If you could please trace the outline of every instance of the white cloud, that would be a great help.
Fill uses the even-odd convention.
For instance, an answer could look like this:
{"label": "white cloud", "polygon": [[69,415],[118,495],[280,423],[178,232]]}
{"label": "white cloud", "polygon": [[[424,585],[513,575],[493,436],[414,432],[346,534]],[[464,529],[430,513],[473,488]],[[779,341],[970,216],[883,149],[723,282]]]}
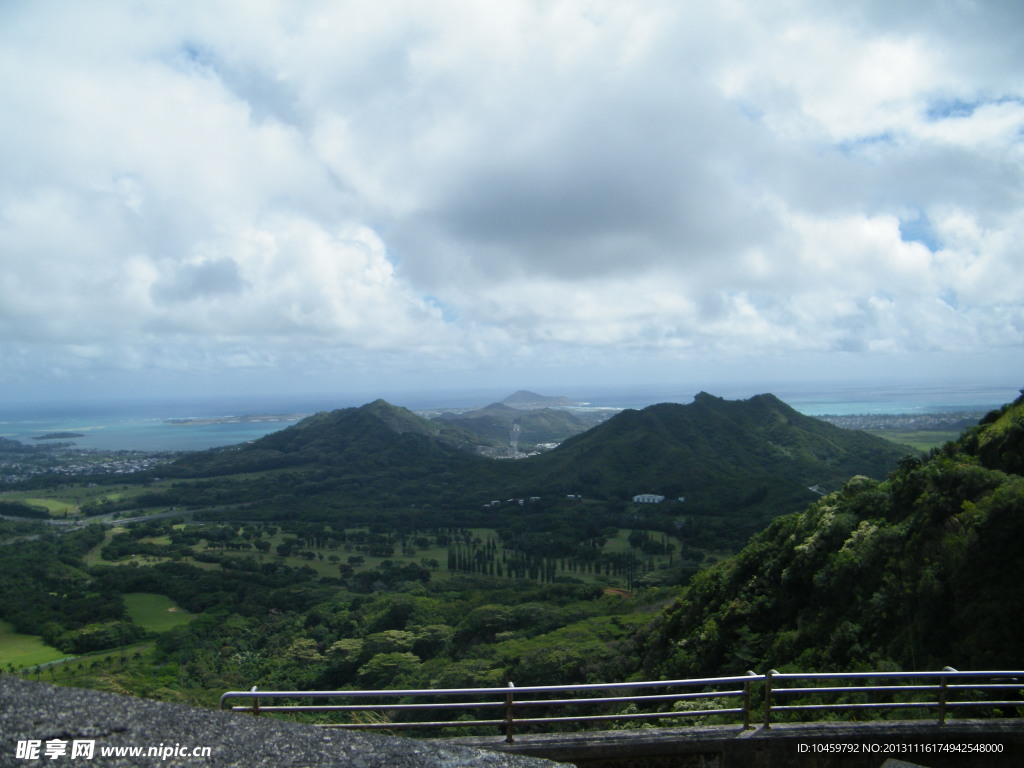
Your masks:
{"label": "white cloud", "polygon": [[307,365],[326,374],[349,366],[398,372],[556,362],[574,375],[580,361],[644,355],[686,360],[847,350],[878,356],[971,349],[1018,349],[1024,340],[1021,296],[1014,289],[1024,208],[1024,102],[1013,4],[757,3],[739,0],[716,4],[565,2],[435,3],[225,2],[71,6],[42,2],[0,10],[0,218],[0,353],[9,383],[39,371],[278,369]]}

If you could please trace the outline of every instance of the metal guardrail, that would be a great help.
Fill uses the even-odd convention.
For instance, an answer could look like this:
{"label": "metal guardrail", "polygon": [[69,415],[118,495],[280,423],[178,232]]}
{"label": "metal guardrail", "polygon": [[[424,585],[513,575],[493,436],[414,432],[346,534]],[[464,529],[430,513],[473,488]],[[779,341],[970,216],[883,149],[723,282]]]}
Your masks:
{"label": "metal guardrail", "polygon": [[[957,697],[968,692],[1013,690],[1019,698],[1024,694],[1024,671],[958,671],[948,667],[939,672],[780,673],[776,671],[727,677],[570,685],[487,688],[318,691],[228,691],[219,698],[222,709],[233,699],[251,699],[249,706],[232,705],[229,709],[253,714],[323,712],[355,714],[369,712],[410,715],[413,719],[394,722],[355,722],[320,724],[324,727],[355,729],[425,729],[492,726],[502,728],[511,744],[516,727],[645,720],[652,721],[707,715],[733,715],[748,730],[759,708],[762,712],[764,729],[769,729],[779,714],[872,709],[936,709],[940,726],[945,723],[949,710],[958,707],[1023,708],[1024,699],[965,699]],[[529,717],[519,715],[531,708],[617,707],[630,704],[648,707],[652,711],[612,712]],[[416,715],[441,710],[465,713],[492,710],[499,716],[487,719],[455,720],[416,720]],[[273,704],[274,699],[353,699],[364,703]],[[791,696],[835,699],[831,701],[779,705],[776,699]],[[706,709],[676,709],[680,703],[713,700]],[[838,681],[839,685],[782,686],[791,681],[817,682]],[[753,685],[763,683],[763,696],[754,702]],[[591,695],[598,692],[629,691],[629,695]],[[875,701],[848,701],[849,697],[875,696]],[[912,681],[908,684],[876,684],[881,681]],[[723,700],[737,706],[720,706]]]}
{"label": "metal guardrail", "polygon": [[[370,711],[415,713],[434,710],[501,710],[501,717],[491,719],[327,724],[322,727],[377,729],[497,726],[504,729],[507,741],[511,743],[516,726],[662,719],[714,714],[740,715],[745,728],[750,726],[751,685],[764,677],[750,673],[744,676],[698,679],[546,686],[516,687],[511,683],[505,688],[410,689],[404,690],[320,691],[235,691],[223,693],[220,700],[222,709],[230,699],[252,699],[250,706],[231,706],[232,710],[249,712],[255,715],[271,712],[327,712],[350,713]],[[704,699],[737,699],[736,707],[715,707],[704,709],[580,715],[527,717],[518,714],[529,708],[553,708],[625,704],[662,705]],[[454,697],[480,697],[480,701],[447,701],[432,703],[409,701],[394,703],[379,702],[362,704],[260,704],[264,700],[304,698],[405,699]],[[632,695],[594,696],[589,694],[601,691],[612,692],[620,690],[632,691]],[[562,694],[577,694],[569,698],[551,698]],[[645,693],[652,689],[665,689],[663,693]]]}
{"label": "metal guardrail", "polygon": [[[941,671],[907,672],[800,673],[780,673],[772,669],[764,677],[764,728],[770,728],[774,714],[788,712],[848,711],[890,709],[933,709],[937,711],[939,725],[944,725],[950,709],[966,707],[1024,708],[1024,674],[1020,671],[958,671],[950,666]],[[778,696],[838,697],[854,695],[860,697],[880,694],[890,701],[839,701],[782,705],[774,703]],[[962,699],[957,696],[967,692],[996,691],[1012,691],[1017,695],[1017,699]],[[838,681],[845,684],[827,686],[779,687],[779,683],[789,681]],[[912,684],[892,685],[864,684],[876,681],[890,681],[912,680]],[[892,700],[900,694],[910,694],[916,698]]]}

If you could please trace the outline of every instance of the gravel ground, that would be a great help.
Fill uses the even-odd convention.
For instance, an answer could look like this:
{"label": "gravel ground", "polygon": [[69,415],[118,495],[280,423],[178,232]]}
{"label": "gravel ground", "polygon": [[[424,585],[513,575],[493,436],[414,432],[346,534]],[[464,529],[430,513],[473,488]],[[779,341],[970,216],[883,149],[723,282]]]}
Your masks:
{"label": "gravel ground", "polygon": [[[558,765],[550,761],[450,745],[442,742],[364,734],[252,717],[237,713],[216,711],[23,680],[13,675],[0,675],[0,766],[107,767],[189,766],[198,768],[324,766],[362,768],[526,768]],[[101,754],[105,748],[159,748],[167,756],[121,756]],[[38,742],[38,758],[19,757],[19,741],[23,754],[29,741]],[[93,758],[72,755],[77,740],[79,749],[93,742]],[[192,748],[210,747],[210,756],[192,756]],[[63,741],[64,752],[51,759],[46,753],[47,748],[60,750]]]}

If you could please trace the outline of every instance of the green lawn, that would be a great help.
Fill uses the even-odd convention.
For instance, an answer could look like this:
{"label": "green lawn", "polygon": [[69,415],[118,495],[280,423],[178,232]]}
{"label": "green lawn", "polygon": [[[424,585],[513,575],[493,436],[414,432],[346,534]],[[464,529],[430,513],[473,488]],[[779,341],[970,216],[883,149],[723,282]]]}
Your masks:
{"label": "green lawn", "polygon": [[59,517],[74,516],[77,512],[77,506],[67,501],[56,499],[29,497],[24,499],[25,502],[32,505],[46,508],[52,517]]}
{"label": "green lawn", "polygon": [[[629,543],[628,538],[633,529],[621,528],[615,536],[608,539],[603,548],[603,552],[614,553],[623,553],[632,550],[639,556],[642,554],[637,550],[632,548]],[[653,536],[660,536],[660,534],[650,534]]]}
{"label": "green lawn", "polygon": [[113,564],[108,561],[103,560],[100,554],[101,549],[111,542],[113,536],[117,533],[121,533],[128,530],[123,527],[111,527],[105,533],[104,539],[88,551],[83,557],[83,561],[86,566],[91,567],[100,564],[108,565]]}
{"label": "green lawn", "polygon": [[150,631],[162,632],[187,623],[195,616],[180,608],[169,598],[162,595],[146,593],[126,593],[124,599],[129,617],[137,624]]}
{"label": "green lawn", "polygon": [[117,501],[127,497],[139,495],[151,490],[143,487],[135,488],[124,487],[94,486],[79,484],[44,490],[45,497],[40,496],[40,491],[15,491],[7,494],[7,498],[47,508],[53,517],[78,517],[80,505],[105,499]]}
{"label": "green lawn", "polygon": [[893,429],[875,430],[868,429],[863,431],[901,445],[910,446],[920,451],[926,451],[943,445],[948,442],[956,440],[961,436],[961,430],[897,430]]}
{"label": "green lawn", "polygon": [[43,643],[39,636],[16,633],[8,622],[0,621],[0,667],[7,669],[10,663],[15,669],[33,666],[57,660],[66,657],[64,653]]}
{"label": "green lawn", "polygon": [[154,536],[152,537],[145,537],[139,540],[142,542],[164,546],[172,544],[170,536]]}
{"label": "green lawn", "polygon": [[[352,543],[331,549],[309,549],[316,554],[312,560],[296,555],[282,557],[276,553],[276,547],[293,534],[278,531],[275,535],[262,537],[272,546],[266,555],[254,550],[232,551],[211,547],[204,538],[192,546],[191,550],[196,554],[207,552],[225,557],[254,559],[259,563],[277,562],[292,568],[308,567],[321,576],[338,578],[340,565],[347,565],[350,557],[360,556],[361,562],[353,567],[356,572],[378,568],[385,559],[397,564],[418,563],[424,560],[435,560],[439,567],[431,572],[433,581],[442,581],[452,576],[447,567],[448,546],[433,545],[421,549],[417,547],[412,555],[404,554],[397,546],[393,555],[387,557],[373,556],[356,550]],[[102,561],[99,555],[101,549],[116,534],[127,529],[118,527],[107,531],[104,541],[92,548],[85,558],[86,564],[125,565],[135,563],[139,565],[151,565],[166,561],[166,558],[148,556],[126,557],[114,562]],[[604,551],[610,553],[631,551],[628,539],[630,529],[622,529],[605,544]],[[634,549],[637,559],[646,566],[664,567],[679,559],[678,552],[671,557],[662,555],[651,557]],[[498,537],[494,528],[471,528],[468,532],[482,544]],[[577,571],[558,573],[583,580],[605,582],[605,577]],[[187,562],[202,569],[218,570],[220,565],[186,558]],[[146,537],[143,541],[161,544],[170,543],[169,537]],[[345,529],[349,536],[368,529]],[[149,626],[132,614],[134,620],[142,626]]]}
{"label": "green lawn", "polygon": [[[38,636],[16,633],[9,622],[0,621],[0,668],[7,669],[9,664],[16,669],[34,666],[67,658],[67,654],[47,645]],[[132,620],[149,631],[162,632],[191,621],[195,616],[180,608],[166,596],[146,593],[129,593],[124,596],[127,612]]]}

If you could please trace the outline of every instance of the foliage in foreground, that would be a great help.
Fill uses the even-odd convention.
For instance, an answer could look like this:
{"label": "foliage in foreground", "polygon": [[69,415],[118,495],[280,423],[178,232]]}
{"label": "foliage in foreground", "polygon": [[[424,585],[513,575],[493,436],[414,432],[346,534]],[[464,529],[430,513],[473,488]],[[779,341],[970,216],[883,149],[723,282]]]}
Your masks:
{"label": "foliage in foreground", "polygon": [[1024,549],[1024,394],[1016,402],[990,414],[958,440],[934,451],[925,461],[907,457],[884,483],[856,476],[840,490],[811,505],[806,511],[777,519],[736,556],[695,576],[681,597],[645,632],[643,674],[680,677],[733,674],[753,670],[940,669],[947,665],[963,669],[1019,668],[1024,647]]}

